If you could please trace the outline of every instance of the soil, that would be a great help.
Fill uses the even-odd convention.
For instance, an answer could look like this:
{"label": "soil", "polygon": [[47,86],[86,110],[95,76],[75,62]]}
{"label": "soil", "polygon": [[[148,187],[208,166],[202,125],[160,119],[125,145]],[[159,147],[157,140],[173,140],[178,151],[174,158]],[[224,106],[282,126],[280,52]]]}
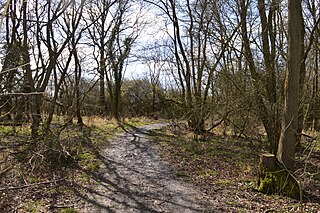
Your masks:
{"label": "soil", "polygon": [[164,161],[160,156],[158,147],[149,137],[153,129],[158,129],[168,125],[164,123],[162,124],[153,124],[139,128],[134,128],[121,135],[116,139],[110,142],[109,147],[101,152],[101,157],[103,165],[95,179],[97,183],[91,188],[90,192],[86,194],[85,199],[87,203],[82,212],[115,212],[119,213],[132,212],[155,212],[153,213],[178,212],[190,213],[195,212],[211,212],[209,199],[195,185],[176,176],[174,171],[168,162]]}

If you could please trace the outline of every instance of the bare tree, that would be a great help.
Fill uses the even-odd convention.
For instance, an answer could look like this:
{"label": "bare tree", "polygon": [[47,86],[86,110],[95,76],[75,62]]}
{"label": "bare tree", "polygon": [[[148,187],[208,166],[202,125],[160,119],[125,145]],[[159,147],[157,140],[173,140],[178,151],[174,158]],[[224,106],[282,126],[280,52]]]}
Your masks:
{"label": "bare tree", "polygon": [[259,117],[262,122],[267,134],[268,140],[270,144],[270,151],[276,154],[277,150],[280,133],[280,116],[279,109],[281,105],[281,95],[278,94],[279,82],[281,83],[279,77],[279,62],[281,59],[277,53],[282,51],[276,49],[277,35],[277,29],[282,26],[277,26],[276,15],[279,8],[279,3],[276,1],[270,1],[268,12],[267,14],[266,2],[263,0],[258,1],[259,16],[261,21],[260,25],[261,27],[261,42],[254,40],[255,44],[259,49],[260,47],[263,55],[263,59],[264,67],[262,68],[263,74],[260,73],[261,68],[257,65],[256,61],[259,60],[254,56],[251,44],[250,37],[253,33],[248,31],[248,21],[250,6],[250,2],[243,0],[238,1],[238,8],[240,16],[241,28],[241,32],[243,40],[244,53],[251,75],[253,81],[256,110]]}
{"label": "bare tree", "polygon": [[[82,12],[84,7],[84,2],[78,2],[80,3],[75,3],[68,8],[68,13],[64,13],[62,16],[63,21],[60,26],[62,33],[67,35],[71,32],[75,32],[71,34],[71,38],[67,46],[67,47],[63,53],[64,57],[59,57],[60,60],[56,62],[57,65],[53,71],[54,94],[51,100],[51,105],[49,109],[48,117],[46,123],[46,130],[48,131],[50,127],[58,98],[60,93],[61,85],[65,82],[65,78],[69,75],[69,70],[73,67],[74,83],[75,81],[74,91],[75,95],[74,100],[76,103],[71,105],[76,105],[71,110],[67,117],[68,122],[72,121],[74,108],[78,119],[78,123],[82,124],[82,120],[80,112],[80,89],[81,69],[81,65],[78,54],[78,45],[83,33],[88,27],[84,25],[81,26],[81,20],[83,20]],[[65,57],[65,63],[63,63],[64,59]],[[60,73],[56,72],[60,70]]]}
{"label": "bare tree", "polygon": [[108,1],[105,0],[101,1],[97,1],[92,4],[92,8],[88,11],[91,21],[95,22],[89,30],[89,35],[93,42],[95,50],[97,48],[95,59],[98,65],[100,92],[99,96],[101,108],[101,113],[105,114],[108,108],[106,103],[105,84],[107,85],[107,91],[108,91],[111,104],[111,112],[112,116],[118,119],[120,115],[121,107],[121,86],[124,73],[125,63],[129,56],[132,46],[140,32],[141,23],[139,14],[133,14],[130,10],[133,5],[137,6],[139,4],[134,1],[118,1],[120,0]]}
{"label": "bare tree", "polygon": [[282,130],[277,154],[277,158],[287,169],[293,170],[295,163],[295,150],[297,138],[298,118],[299,105],[300,95],[299,90],[300,92],[300,78],[301,66],[303,62],[304,52],[304,24],[302,12],[301,0],[289,0],[288,3],[288,58],[286,75],[285,86],[285,90],[284,119],[282,125]]}
{"label": "bare tree", "polygon": [[[27,64],[25,68],[25,77],[28,89],[28,92],[34,93],[30,99],[30,103],[32,122],[31,127],[32,131],[31,133],[33,138],[37,138],[41,120],[41,109],[43,94],[46,89],[51,76],[56,66],[58,58],[59,58],[76,32],[76,29],[72,29],[63,36],[57,38],[55,31],[61,17],[66,12],[68,8],[72,6],[72,2],[61,1],[57,2],[49,1],[44,2],[37,0],[33,2],[23,1],[23,41],[22,48],[24,63]],[[31,61],[29,49],[29,42],[35,42],[36,54],[33,54],[33,59],[37,66],[34,73],[31,67]],[[84,1],[80,1],[78,14],[75,20],[79,20],[81,16]],[[29,16],[34,11],[36,20],[30,21]],[[44,49],[47,53],[47,55],[43,54]],[[29,15],[28,14],[28,5],[30,8]],[[30,24],[35,22],[35,26]],[[29,28],[34,29],[30,32]],[[33,36],[29,35],[34,32]]]}
{"label": "bare tree", "polygon": [[112,20],[110,20],[112,16],[112,11],[111,13],[112,8],[119,0],[112,0],[114,1],[106,0],[100,0],[96,1],[92,1],[89,6],[89,8],[87,12],[91,23],[87,23],[93,25],[88,28],[88,34],[93,44],[94,53],[95,55],[94,59],[95,59],[97,63],[97,67],[99,75],[99,88],[100,114],[102,115],[106,114],[108,109],[106,100],[105,87],[105,77],[107,68],[106,61],[107,60],[106,49],[107,44],[112,25]]}
{"label": "bare tree", "polygon": [[[234,38],[237,28],[231,29],[225,26],[221,16],[221,8],[219,5],[223,2],[217,1],[187,1],[183,3],[179,1],[169,0],[171,1],[160,1],[156,3],[149,1],[148,2],[160,8],[170,21],[174,32],[169,34],[172,40],[172,49],[175,58],[176,70],[178,78],[178,82],[182,91],[182,98],[189,115],[188,119],[190,128],[196,132],[201,132],[205,130],[205,121],[207,117],[207,104],[211,83],[223,57],[225,51],[230,41]],[[223,39],[218,38],[216,35],[221,35]]]}

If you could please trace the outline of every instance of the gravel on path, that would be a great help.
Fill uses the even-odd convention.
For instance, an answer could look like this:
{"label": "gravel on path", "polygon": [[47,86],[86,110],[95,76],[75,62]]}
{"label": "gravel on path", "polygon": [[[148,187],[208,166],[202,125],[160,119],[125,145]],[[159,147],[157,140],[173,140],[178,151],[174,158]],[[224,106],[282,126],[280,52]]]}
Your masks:
{"label": "gravel on path", "polygon": [[100,173],[99,183],[95,185],[87,196],[87,204],[83,212],[111,212],[119,213],[138,212],[145,213],[149,212],[160,213],[185,213],[210,212],[210,204],[205,195],[198,190],[195,186],[190,183],[177,178],[170,164],[161,158],[157,147],[152,140],[150,134],[153,129],[160,129],[168,124],[153,124],[145,126],[141,128],[135,128],[128,130],[111,142],[107,149],[100,151],[103,158],[103,164]]}

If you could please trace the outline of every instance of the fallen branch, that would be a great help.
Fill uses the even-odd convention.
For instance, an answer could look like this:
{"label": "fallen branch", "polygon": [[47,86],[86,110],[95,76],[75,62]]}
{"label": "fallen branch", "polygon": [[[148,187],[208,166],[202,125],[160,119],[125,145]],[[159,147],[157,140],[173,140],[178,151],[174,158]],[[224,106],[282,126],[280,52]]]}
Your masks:
{"label": "fallen branch", "polygon": [[72,206],[62,205],[52,205],[48,208],[53,209],[61,209],[70,208],[74,208],[73,204]]}
{"label": "fallen branch", "polygon": [[[25,67],[26,66],[30,64],[31,63],[28,63],[18,66],[15,67],[10,69],[5,70],[0,72],[1,75],[5,73],[13,71],[19,68]],[[9,0],[8,2],[10,2]],[[1,25],[2,27],[2,24]]]}
{"label": "fallen branch", "polygon": [[212,128],[211,126],[208,130],[205,131],[209,132],[218,126],[224,121],[226,120],[228,115],[233,111],[231,110],[229,110],[222,118],[221,120],[214,124],[213,124]]}
{"label": "fallen branch", "polygon": [[0,188],[0,192],[2,191],[13,190],[26,188],[39,185],[44,185],[52,183],[54,183],[62,181],[66,179],[66,176],[65,178],[57,179],[55,180],[42,182],[29,184],[20,186],[16,186],[3,188]]}
{"label": "fallen branch", "polygon": [[212,128],[211,126],[208,130],[205,131],[209,132],[221,124],[225,119],[226,118],[222,118],[221,120],[214,124],[213,124]]}

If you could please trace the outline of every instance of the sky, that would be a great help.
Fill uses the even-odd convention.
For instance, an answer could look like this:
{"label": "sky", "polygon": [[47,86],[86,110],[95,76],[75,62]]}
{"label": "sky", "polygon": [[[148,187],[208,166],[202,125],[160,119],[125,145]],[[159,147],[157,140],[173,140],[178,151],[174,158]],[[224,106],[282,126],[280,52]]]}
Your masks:
{"label": "sky", "polygon": [[[140,50],[148,45],[151,45],[162,40],[163,38],[168,37],[168,34],[173,35],[173,29],[170,24],[170,26],[166,26],[164,17],[160,16],[156,8],[146,8],[144,12],[143,18],[148,22],[143,28],[140,35],[137,39],[136,43],[135,43],[131,53],[134,55],[141,55],[143,50]],[[133,59],[130,63],[126,70],[125,74],[125,78],[133,79],[145,76],[146,72],[149,72],[149,67],[144,64],[140,61]]]}

